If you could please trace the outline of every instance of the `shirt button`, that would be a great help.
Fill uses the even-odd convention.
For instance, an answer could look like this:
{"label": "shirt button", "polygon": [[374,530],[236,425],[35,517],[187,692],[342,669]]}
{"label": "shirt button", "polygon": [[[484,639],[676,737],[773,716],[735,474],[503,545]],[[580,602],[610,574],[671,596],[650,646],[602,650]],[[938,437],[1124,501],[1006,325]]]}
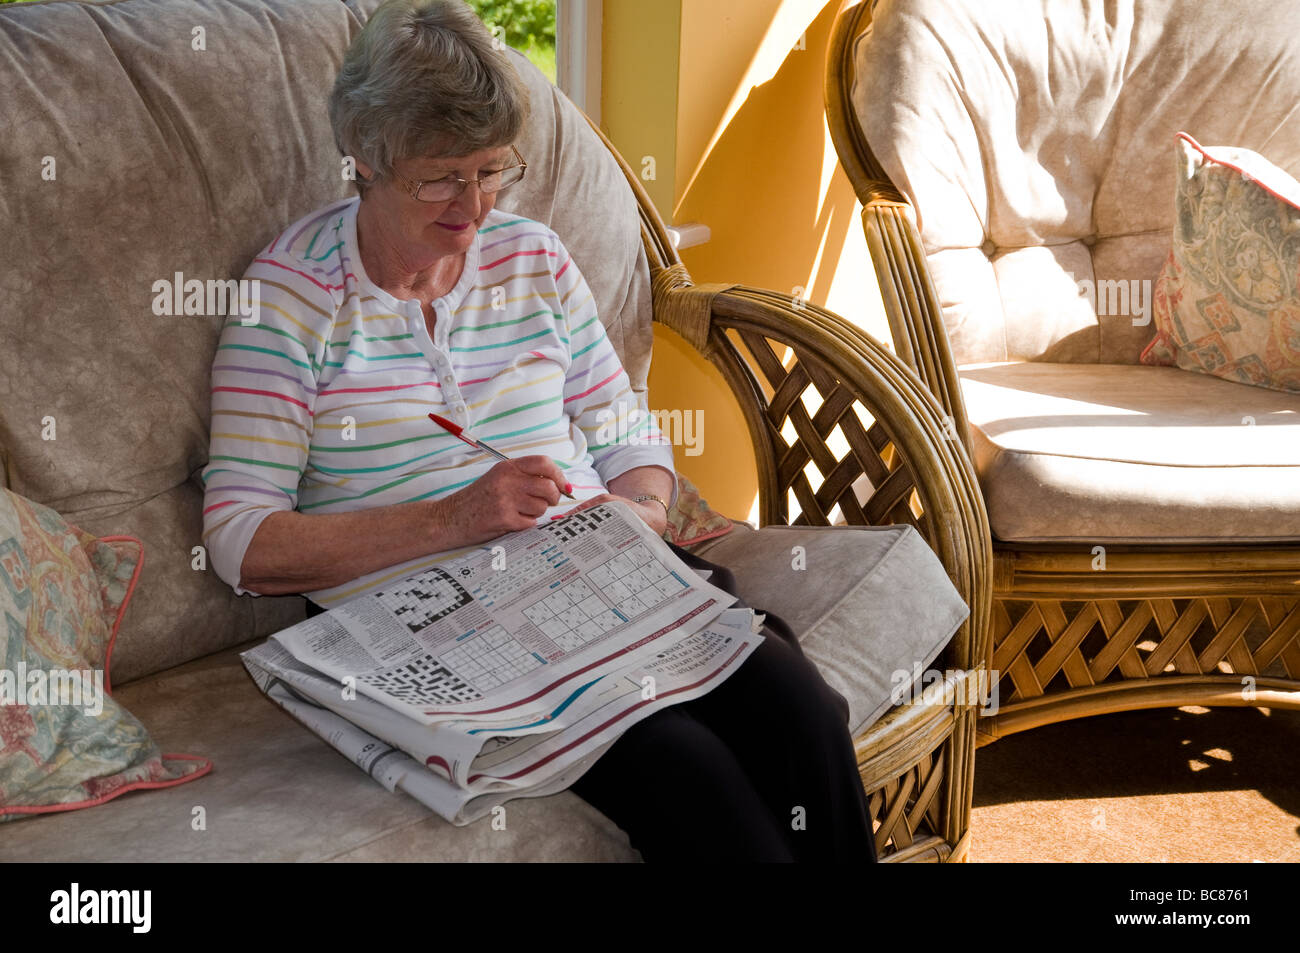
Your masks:
{"label": "shirt button", "polygon": [[444,383],[450,385],[455,383],[455,379],[453,375],[447,373],[442,379]]}

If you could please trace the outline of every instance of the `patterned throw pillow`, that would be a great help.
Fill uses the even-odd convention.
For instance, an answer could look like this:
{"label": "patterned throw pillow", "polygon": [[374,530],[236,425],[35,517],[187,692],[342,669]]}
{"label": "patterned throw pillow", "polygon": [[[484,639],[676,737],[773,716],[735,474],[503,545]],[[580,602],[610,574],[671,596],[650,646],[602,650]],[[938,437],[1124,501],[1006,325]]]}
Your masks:
{"label": "patterned throw pillow", "polygon": [[1184,132],[1178,135],[1177,213],[1171,254],[1155,286],[1153,312],[1158,334],[1140,355],[1143,364],[1168,365],[1277,390],[1300,394],[1300,183],[1257,154],[1244,149],[1204,148]]}
{"label": "patterned throw pillow", "polygon": [[163,755],[138,721],[110,697],[109,664],[120,622],[136,583],[143,558],[142,543],[131,537],[97,538],[65,522],[54,510],[0,489],[0,659],[0,822],[38,813],[69,810],[96,805],[132,790],[171,786],[200,777],[212,768],[210,760],[189,755]]}
{"label": "patterned throw pillow", "polygon": [[714,511],[701,496],[698,489],[689,480],[678,473],[678,496],[668,513],[668,526],[664,537],[672,543],[684,548],[724,535],[732,530],[734,525],[730,519]]}

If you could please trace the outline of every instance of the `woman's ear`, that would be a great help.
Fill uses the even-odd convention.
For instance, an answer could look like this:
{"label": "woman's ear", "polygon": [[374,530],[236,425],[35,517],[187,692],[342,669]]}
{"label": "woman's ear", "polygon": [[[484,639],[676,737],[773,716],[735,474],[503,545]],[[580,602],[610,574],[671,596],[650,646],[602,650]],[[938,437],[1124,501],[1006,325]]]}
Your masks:
{"label": "woman's ear", "polygon": [[358,177],[368,184],[372,178],[373,174],[373,169],[363,162],[359,160],[354,160],[355,170]]}

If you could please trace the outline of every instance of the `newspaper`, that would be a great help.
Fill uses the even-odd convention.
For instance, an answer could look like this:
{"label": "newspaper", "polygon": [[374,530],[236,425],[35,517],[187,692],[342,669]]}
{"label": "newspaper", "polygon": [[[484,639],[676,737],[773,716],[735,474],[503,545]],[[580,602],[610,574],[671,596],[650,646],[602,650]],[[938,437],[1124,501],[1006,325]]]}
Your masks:
{"label": "newspaper", "polygon": [[547,783],[522,791],[472,796],[430,772],[404,752],[382,742],[330,711],[303,701],[278,682],[269,688],[268,696],[369,774],[389,791],[402,790],[456,826],[464,826],[480,818],[510,798],[543,796],[561,791],[578,779],[613,742],[608,743],[582,761],[573,763],[566,772],[556,775]]}
{"label": "newspaper", "polygon": [[452,823],[469,823],[508,798],[552,793],[574,782],[628,727],[657,710],[701,696],[729,676],[761,641],[761,618],[748,608],[726,608],[736,600],[692,571],[622,503],[591,507],[542,527],[515,533],[282,631],[242,657],[261,689],[387,787],[408,792]]}
{"label": "newspaper", "polygon": [[764,638],[753,630],[751,610],[727,610],[742,618],[720,620],[668,648],[653,659],[585,684],[547,718],[488,725],[472,720],[423,726],[364,696],[344,698],[337,683],[305,666],[272,642],[244,654],[245,663],[265,692],[391,790],[400,787],[453,823],[469,823],[511,797],[550,794],[571,784],[629,727],[661,708],[701,696],[733,672]]}

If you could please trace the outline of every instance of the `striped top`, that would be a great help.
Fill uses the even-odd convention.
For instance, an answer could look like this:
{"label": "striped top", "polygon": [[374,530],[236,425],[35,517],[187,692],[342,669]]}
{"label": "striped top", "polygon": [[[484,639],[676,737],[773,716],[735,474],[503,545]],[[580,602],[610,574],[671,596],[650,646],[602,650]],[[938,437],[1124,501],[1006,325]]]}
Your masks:
{"label": "striped top", "polygon": [[[479,478],[497,462],[439,429],[426,415],[437,412],[510,456],[549,454],[567,475],[579,502],[606,491],[607,481],[634,467],[652,465],[673,472],[672,449],[634,391],[599,318],[591,290],[556,233],[539,222],[493,208],[473,238],[458,284],[434,303],[436,318],[432,340],[419,301],[399,300],[372,283],[364,272],[357,244],[356,215],[360,200],[355,198],[321,209],[291,225],[256,258],[243,277],[257,280],[261,306],[255,324],[233,315],[223,329],[213,365],[210,461],[202,473],[205,487],[203,539],[217,574],[241,595],[240,570],[246,549],[262,519],[279,509],[324,514],[448,496]],[[305,594],[326,608],[421,570],[450,551],[391,566],[335,587]],[[563,498],[537,521],[543,523],[577,504]]]}

